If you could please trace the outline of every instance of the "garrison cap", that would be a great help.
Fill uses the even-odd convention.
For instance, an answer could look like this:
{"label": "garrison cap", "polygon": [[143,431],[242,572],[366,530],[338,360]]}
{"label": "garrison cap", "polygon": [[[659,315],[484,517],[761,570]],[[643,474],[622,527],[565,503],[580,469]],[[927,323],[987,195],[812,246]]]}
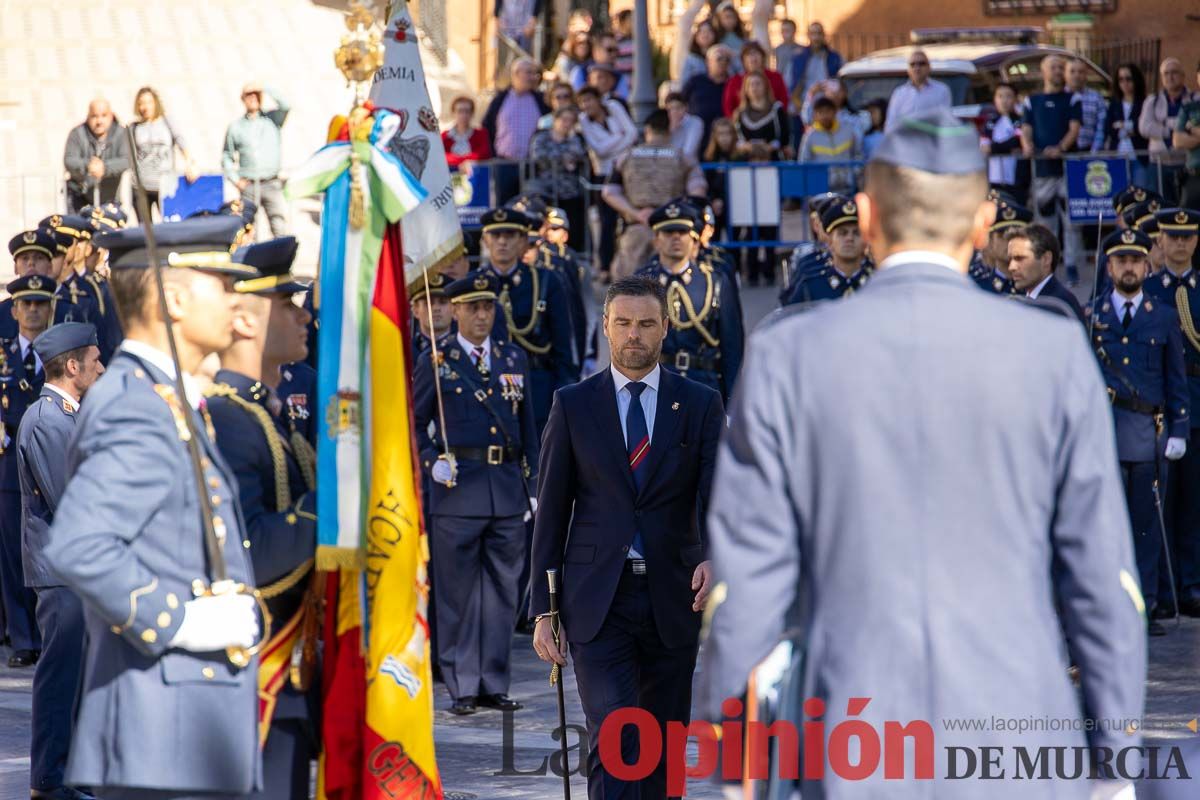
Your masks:
{"label": "garrison cap", "polygon": [[1153,243],[1148,235],[1138,230],[1128,229],[1114,232],[1104,239],[1103,246],[1104,253],[1110,257],[1115,255],[1126,254],[1138,255],[1144,257],[1148,255]]}
{"label": "garrison cap", "polygon": [[32,343],[32,347],[43,363],[69,351],[88,346],[98,346],[98,338],[95,326],[87,323],[71,322],[64,322],[52,326],[37,336]]}
{"label": "garrison cap", "polygon": [[839,204],[831,203],[826,203],[821,215],[822,226],[826,232],[830,233],[839,226],[850,224],[858,225],[858,213],[856,203],[848,198],[844,203]]}
{"label": "garrison cap", "polygon": [[671,202],[655,210],[649,217],[649,225],[653,231],[681,231],[697,233],[697,211],[690,203],[682,202]]}
{"label": "garrison cap", "polygon": [[478,271],[470,273],[463,278],[452,282],[445,288],[445,294],[453,304],[472,302],[482,300],[496,300],[499,283],[498,279],[489,271]]}
{"label": "garrison cap", "polygon": [[292,294],[307,291],[311,282],[294,276],[289,272],[299,246],[294,236],[286,236],[242,247],[233,254],[233,261],[255,268],[258,276],[238,281],[234,288],[236,292],[246,294]]}
{"label": "garrison cap", "polygon": [[57,286],[57,282],[51,278],[34,274],[27,274],[8,283],[6,289],[12,299],[24,299],[49,302],[53,299]]}
{"label": "garrison cap", "polygon": [[[242,221],[235,217],[219,216],[207,218],[188,219],[184,221],[154,224],[153,229],[160,264],[165,267],[191,268],[206,272],[231,275],[241,278],[255,278],[259,275],[253,267],[233,261],[230,254],[237,249],[238,240],[244,229]],[[109,269],[144,269],[151,265],[143,227],[137,226],[103,232],[95,237],[95,244],[109,251]]]}
{"label": "garrison cap", "polygon": [[455,280],[450,276],[441,272],[432,272],[426,271],[425,277],[416,279],[409,285],[407,295],[411,302],[426,296],[442,297],[446,295],[446,288]]}
{"label": "garrison cap", "polygon": [[1033,212],[1015,203],[1006,202],[1002,199],[996,200],[997,212],[995,220],[988,230],[995,232],[1014,227],[1024,227],[1033,222]]}
{"label": "garrison cap", "polygon": [[545,223],[552,228],[565,228],[569,227],[569,221],[565,211],[558,207],[549,206],[546,210],[545,217]]}
{"label": "garrison cap", "polygon": [[524,213],[514,208],[497,208],[485,212],[481,218],[482,232],[508,230],[522,232],[527,232],[531,226],[530,218]]}
{"label": "garrison cap", "polygon": [[43,228],[25,231],[14,236],[10,241],[8,246],[10,253],[14,259],[21,254],[27,252],[39,252],[51,259],[56,253],[57,243],[55,234]]}
{"label": "garrison cap", "polygon": [[986,163],[979,147],[977,130],[954,116],[948,108],[940,107],[919,112],[901,120],[891,132],[887,133],[872,155],[870,162],[880,162],[934,174],[971,174],[985,171]]}
{"label": "garrison cap", "polygon": [[1149,200],[1157,200],[1161,203],[1163,199],[1157,192],[1138,186],[1129,186],[1113,197],[1113,206],[1116,213],[1121,216],[1127,208]]}
{"label": "garrison cap", "polygon": [[1197,235],[1200,230],[1200,211],[1181,208],[1172,208],[1159,211],[1155,216],[1159,232],[1170,236],[1185,237]]}

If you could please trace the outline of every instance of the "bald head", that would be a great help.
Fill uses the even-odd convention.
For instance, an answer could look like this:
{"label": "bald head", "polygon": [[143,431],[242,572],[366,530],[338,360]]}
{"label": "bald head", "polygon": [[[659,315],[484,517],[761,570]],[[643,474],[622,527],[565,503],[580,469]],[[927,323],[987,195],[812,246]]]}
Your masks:
{"label": "bald head", "polygon": [[1164,60],[1160,66],[1160,81],[1163,87],[1168,93],[1175,95],[1184,88],[1186,78],[1181,61],[1173,56]]}
{"label": "bald head", "polygon": [[539,82],[540,72],[537,65],[531,60],[524,57],[513,62],[510,68],[510,75],[512,90],[523,93],[535,90]]}
{"label": "bald head", "polygon": [[86,124],[93,135],[99,138],[104,137],[111,127],[114,119],[111,107],[108,101],[102,98],[95,98],[89,104]]}
{"label": "bald head", "polygon": [[1056,55],[1051,55],[1041,59],[1040,68],[1046,92],[1057,92],[1063,90],[1065,83],[1066,62],[1063,57]]}

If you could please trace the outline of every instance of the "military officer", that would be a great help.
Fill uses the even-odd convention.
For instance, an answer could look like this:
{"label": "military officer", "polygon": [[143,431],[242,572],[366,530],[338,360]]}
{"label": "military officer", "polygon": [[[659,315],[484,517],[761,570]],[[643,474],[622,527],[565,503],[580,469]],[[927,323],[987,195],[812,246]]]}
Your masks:
{"label": "military officer", "polygon": [[65,485],[67,448],[82,397],[105,369],[99,360],[98,334],[90,323],[65,322],[46,330],[33,341],[33,348],[45,367],[46,381],[37,399],[23,416],[16,440],[16,453],[21,490],[23,565],[26,585],[36,591],[37,619],[44,647],[34,673],[30,757],[31,797],[52,800],[75,800],[91,796],[64,784],[76,690],[81,672],[84,641],[83,611],[78,598],[45,563],[42,554]]}
{"label": "military officer", "polygon": [[705,263],[698,263],[692,258],[694,242],[699,228],[694,208],[686,204],[670,203],[655,210],[649,219],[657,260],[646,265],[639,273],[652,277],[667,289],[668,314],[670,326],[662,351],[662,363],[684,376],[700,382],[720,392],[726,401],[732,393],[741,364],[744,340],[742,316],[735,287],[724,275]]}
{"label": "military officer", "polygon": [[498,340],[509,340],[527,352],[531,385],[528,389],[539,431],[543,428],[548,417],[553,391],[578,379],[579,369],[573,358],[573,342],[568,298],[562,282],[556,274],[540,266],[530,266],[520,261],[527,246],[527,234],[532,224],[526,215],[514,209],[498,208],[486,212],[481,219],[483,240],[488,252],[488,262],[477,271],[496,277],[498,288],[498,311],[492,337]]}
{"label": "military officer", "polygon": [[84,277],[84,263],[92,251],[90,240],[96,229],[92,219],[78,215],[62,215],[54,214],[42,220],[39,227],[52,231],[56,240],[56,256],[52,259],[55,269],[53,276],[58,283],[54,303],[54,323],[79,322],[96,324],[99,318],[99,304],[95,289]]}
{"label": "military officer", "polygon": [[445,288],[454,280],[442,272],[432,272],[413,282],[408,291],[413,328],[412,333],[412,355],[414,364],[421,354],[430,349],[432,342],[438,340],[450,331],[453,323],[449,300],[445,297]]}
{"label": "military officer", "polygon": [[988,243],[984,248],[976,251],[971,263],[968,274],[979,287],[995,294],[1006,295],[1015,293],[1013,282],[1008,272],[1008,260],[1006,235],[1012,230],[1021,228],[1030,224],[1034,218],[1032,212],[1020,206],[999,199],[994,201],[997,207],[996,219],[989,228]]}
{"label": "military officer", "polygon": [[[30,272],[7,285],[18,332],[12,340],[0,343],[0,422],[3,426],[0,435],[0,581],[9,641],[13,651],[7,663],[11,667],[27,667],[36,663],[41,646],[41,638],[36,622],[36,599],[32,591],[26,588],[21,557],[21,502],[16,451],[13,447],[23,415],[39,394],[45,379],[43,363],[31,343],[51,324],[53,299],[56,285],[53,279]],[[42,247],[46,242],[43,236],[33,238],[32,246]]]}
{"label": "military officer", "polygon": [[[1189,430],[1189,400],[1179,319],[1171,305],[1148,297],[1142,288],[1148,272],[1149,237],[1139,231],[1128,229],[1113,233],[1103,241],[1113,292],[1097,298],[1091,309],[1093,341],[1112,403],[1118,454],[1122,470],[1138,568],[1149,614],[1154,612],[1158,583],[1158,564],[1163,545],[1156,510],[1163,474],[1160,458],[1174,461],[1185,455]],[[1166,633],[1160,622],[1151,619],[1149,631],[1153,636]]]}
{"label": "military officer", "polygon": [[[254,597],[210,585],[223,570],[234,586],[255,586],[235,476],[212,440],[209,417],[192,378],[205,356],[226,350],[232,341],[233,280],[256,273],[229,258],[240,222],[220,219],[154,225],[166,310],[177,347],[178,363],[169,354],[168,336],[142,227],[105,232],[95,243],[108,251],[112,286],[127,337],[82,406],[67,453],[67,483],[43,554],[49,567],[82,601],[88,641],[65,783],[91,787],[106,800],[152,800],[239,795],[260,788],[262,775],[257,722],[257,656],[244,652],[261,638]],[[182,368],[183,398],[175,388],[178,368]]]}
{"label": "military officer", "polygon": [[[49,278],[53,278],[59,265],[54,260],[61,258],[57,237],[51,232],[40,227],[34,230],[24,231],[14,236],[9,243],[9,249],[13,259],[14,271],[18,278],[28,274],[35,274]],[[13,301],[10,296],[0,302],[0,341],[11,340],[17,336],[17,324],[12,312]]]}
{"label": "military officer", "polygon": [[[276,392],[282,403],[283,413],[288,425],[296,430],[315,449],[317,438],[317,418],[315,414],[317,399],[317,374],[315,369],[306,360],[288,364],[280,368],[280,380]],[[306,328],[306,342],[311,330]]]}
{"label": "military officer", "polygon": [[[284,412],[282,397],[276,393],[283,365],[304,362],[309,314],[293,300],[309,286],[289,273],[297,248],[296,238],[287,236],[244,247],[235,254],[235,260],[258,269],[260,276],[236,282],[235,291],[243,295],[233,318],[233,341],[220,355],[221,367],[206,394],[218,446],[236,478],[255,577],[274,621],[273,636],[259,665],[260,737],[265,737],[263,748],[263,788],[247,797],[308,800],[310,761],[317,756],[319,736],[316,724],[319,695],[311,676],[316,650],[316,597],[310,593],[316,541],[315,455],[310,444],[296,430]],[[302,659],[306,652],[311,660],[304,670],[292,670],[292,659]]]}
{"label": "military officer", "polygon": [[1147,201],[1155,201],[1161,205],[1163,197],[1155,191],[1138,186],[1129,186],[1114,196],[1113,201],[1114,210],[1117,216],[1117,227],[1122,228],[1127,227],[1123,218],[1125,211],[1134,206]]}
{"label": "military officer", "polygon": [[[1200,398],[1200,336],[1197,332],[1197,315],[1200,311],[1200,281],[1191,266],[1200,230],[1200,211],[1173,208],[1162,210],[1156,215],[1160,245],[1166,261],[1165,269],[1146,282],[1147,293],[1172,306],[1177,311],[1182,331],[1185,369],[1192,409]],[[1170,465],[1164,499],[1164,512],[1179,592],[1179,611],[1190,616],[1200,616],[1200,496],[1195,489],[1200,483],[1200,435],[1196,435],[1182,458]],[[1169,616],[1173,610],[1171,593],[1165,570],[1160,570],[1157,613],[1161,616]],[[1191,432],[1200,428],[1200,416],[1190,416]]]}
{"label": "military officer", "polygon": [[529,390],[531,379],[524,350],[492,336],[499,280],[489,271],[470,274],[446,287],[458,328],[438,341],[438,371],[445,429],[439,415],[432,351],[424,352],[414,368],[414,417],[423,466],[432,478],[430,539],[438,630],[438,663],[452,699],[452,714],[471,714],[481,707],[515,711],[522,706],[507,696],[510,679],[511,634],[518,600],[519,576],[526,558],[524,519],[534,510],[527,488],[536,483],[538,437]]}
{"label": "military officer", "polygon": [[[123,337],[119,319],[107,280],[107,254],[104,249],[95,246],[93,240],[98,232],[118,230],[126,226],[126,215],[114,202],[97,208],[89,206],[82,209],[80,215],[87,222],[81,226],[77,223],[68,226],[82,232],[77,234],[68,231],[67,235],[73,239],[76,249],[67,257],[71,263],[72,274],[63,273],[58,280],[64,280],[74,274],[78,288],[75,293],[80,296],[90,295],[90,321],[97,326],[102,360],[107,363]],[[55,222],[57,215],[53,215],[42,222]],[[60,219],[56,228],[63,224]]]}
{"label": "military officer", "polygon": [[787,283],[778,294],[780,306],[785,306],[800,279],[812,272],[818,272],[831,264],[831,255],[829,249],[829,238],[822,225],[821,216],[827,205],[842,205],[852,199],[836,193],[826,193],[809,199],[809,222],[812,238],[811,242],[803,242],[794,249],[789,259]]}
{"label": "military officer", "polygon": [[1052,297],[1063,303],[1080,322],[1085,321],[1082,309],[1074,294],[1054,276],[1062,254],[1059,243],[1051,229],[1037,223],[1009,228],[1004,240],[1006,245],[1009,265],[1008,270],[1015,292],[1027,298],[1034,299]]}
{"label": "military officer", "polygon": [[866,244],[859,229],[857,206],[853,200],[848,200],[840,205],[826,204],[822,212],[822,225],[829,239],[830,263],[818,271],[809,271],[801,275],[785,305],[809,304],[848,296],[864,286],[874,270],[874,263],[866,253]]}

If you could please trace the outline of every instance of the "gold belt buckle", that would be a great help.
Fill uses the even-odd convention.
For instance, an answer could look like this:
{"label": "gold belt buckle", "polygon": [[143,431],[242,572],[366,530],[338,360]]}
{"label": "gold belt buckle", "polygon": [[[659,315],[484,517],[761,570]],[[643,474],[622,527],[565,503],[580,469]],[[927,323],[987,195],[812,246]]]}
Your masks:
{"label": "gold belt buckle", "polygon": [[504,450],[502,446],[496,445],[489,445],[487,451],[487,463],[490,465],[499,465],[503,463]]}
{"label": "gold belt buckle", "polygon": [[675,355],[674,359],[675,369],[682,371],[687,371],[690,367],[690,354],[685,351],[678,351]]}

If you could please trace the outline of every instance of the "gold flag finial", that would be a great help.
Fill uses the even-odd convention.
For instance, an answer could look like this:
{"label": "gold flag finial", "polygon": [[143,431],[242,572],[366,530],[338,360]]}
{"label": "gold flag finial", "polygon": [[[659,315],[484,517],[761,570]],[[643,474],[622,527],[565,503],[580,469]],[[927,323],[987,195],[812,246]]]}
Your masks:
{"label": "gold flag finial", "polygon": [[350,11],[345,20],[349,33],[343,37],[334,54],[335,64],[350,83],[355,85],[357,103],[361,104],[364,98],[364,86],[384,63],[385,53],[382,41],[382,31],[372,12],[366,8],[360,0],[353,0],[350,5]]}

